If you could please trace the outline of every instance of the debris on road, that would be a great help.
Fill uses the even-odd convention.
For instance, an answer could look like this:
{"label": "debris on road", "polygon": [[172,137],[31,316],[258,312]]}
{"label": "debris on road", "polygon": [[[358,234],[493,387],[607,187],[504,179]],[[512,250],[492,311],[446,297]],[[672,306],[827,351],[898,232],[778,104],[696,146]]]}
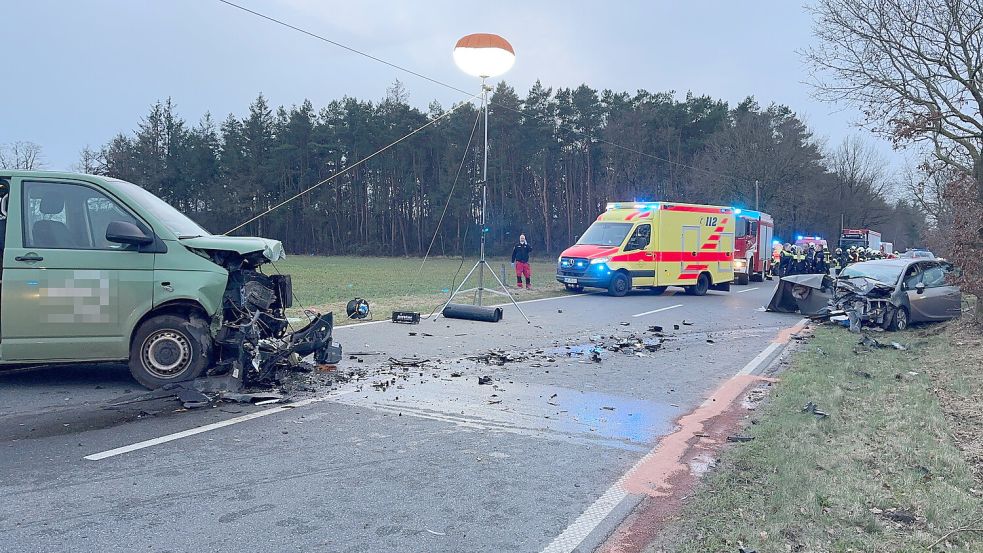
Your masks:
{"label": "debris on road", "polygon": [[478,384],[481,385],[490,385],[494,382],[492,382],[492,377],[490,376],[479,376],[478,379]]}
{"label": "debris on road", "polygon": [[802,410],[802,413],[809,413],[815,415],[817,418],[822,419],[829,417],[828,413],[825,412],[818,409],[818,407],[813,401],[809,401]]}
{"label": "debris on road", "polygon": [[408,368],[419,368],[431,361],[428,359],[407,358],[399,359],[390,357],[388,361],[391,367]]}
{"label": "debris on road", "polygon": [[854,353],[857,354],[865,353],[874,349],[885,349],[892,348],[903,352],[909,348],[898,342],[893,342],[885,343],[881,342],[867,334],[863,334],[856,347],[854,347]]}
{"label": "debris on road", "polygon": [[729,442],[741,443],[753,441],[755,437],[743,435],[730,435],[732,436],[727,436],[726,440]]}

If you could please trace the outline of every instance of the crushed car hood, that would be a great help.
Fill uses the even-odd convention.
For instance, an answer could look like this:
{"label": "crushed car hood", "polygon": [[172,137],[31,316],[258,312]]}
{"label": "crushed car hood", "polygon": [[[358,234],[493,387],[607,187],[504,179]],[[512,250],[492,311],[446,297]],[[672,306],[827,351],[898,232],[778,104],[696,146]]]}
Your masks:
{"label": "crushed car hood", "polygon": [[875,291],[882,292],[880,295],[888,295],[894,290],[894,286],[881,282],[877,280],[865,277],[856,277],[858,278],[842,279],[844,278],[837,279],[836,284],[837,288],[843,289],[861,295],[868,295]]}
{"label": "crushed car hood", "polygon": [[191,238],[178,239],[181,244],[194,249],[216,251],[232,251],[244,255],[260,251],[269,261],[277,261],[286,257],[281,241],[256,237],[234,237],[215,235]]}

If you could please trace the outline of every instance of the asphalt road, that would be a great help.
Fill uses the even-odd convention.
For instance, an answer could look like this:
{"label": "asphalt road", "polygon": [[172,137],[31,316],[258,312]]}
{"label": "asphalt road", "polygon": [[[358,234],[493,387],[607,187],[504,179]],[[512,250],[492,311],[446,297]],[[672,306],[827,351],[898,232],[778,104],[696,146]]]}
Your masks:
{"label": "asphalt road", "polygon": [[[636,293],[622,299],[587,294],[522,304],[533,324],[526,324],[511,306],[499,324],[443,319],[410,327],[384,322],[338,329],[336,336],[348,352],[385,352],[358,363],[347,358],[342,365],[370,371],[366,378],[327,389],[292,409],[232,404],[187,411],[171,401],[108,411],[106,404],[139,388],[123,367],[48,368],[0,374],[0,526],[2,551],[373,551],[543,551],[562,533],[687,413],[767,347],[778,331],[794,324],[799,317],[762,312],[773,290],[770,282],[699,297]],[[635,353],[605,352],[598,363],[588,359],[591,347],[635,335],[655,344],[648,326],[663,325],[668,338],[659,350]],[[84,457],[252,413],[255,418],[97,460]],[[593,528],[576,550],[590,551],[634,505],[629,497]],[[467,358],[500,348],[523,358],[498,367]],[[388,369],[387,357],[431,359],[422,369]],[[492,376],[492,384],[478,385],[478,376]]]}

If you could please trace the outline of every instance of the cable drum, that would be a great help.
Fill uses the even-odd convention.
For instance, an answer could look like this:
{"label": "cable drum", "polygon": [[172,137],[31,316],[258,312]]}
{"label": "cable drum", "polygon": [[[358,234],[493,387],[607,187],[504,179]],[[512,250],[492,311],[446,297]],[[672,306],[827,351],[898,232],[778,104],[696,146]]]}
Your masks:
{"label": "cable drum", "polygon": [[356,298],[348,301],[346,308],[346,313],[350,319],[363,319],[369,316],[370,312],[369,304],[367,300],[360,298]]}

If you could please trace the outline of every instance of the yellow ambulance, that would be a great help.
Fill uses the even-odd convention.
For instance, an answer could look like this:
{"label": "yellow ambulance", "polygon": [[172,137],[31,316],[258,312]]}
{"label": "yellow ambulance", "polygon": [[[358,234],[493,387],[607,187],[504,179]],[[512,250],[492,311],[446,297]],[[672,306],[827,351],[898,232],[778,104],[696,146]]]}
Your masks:
{"label": "yellow ambulance", "polygon": [[709,289],[727,291],[734,279],[735,211],[730,207],[661,202],[612,202],[572,247],[565,250],[558,259],[556,279],[569,290],[579,291],[586,287],[606,288],[611,296],[623,296],[634,287],[648,288],[660,295],[669,286],[681,286],[690,295],[705,295]]}

